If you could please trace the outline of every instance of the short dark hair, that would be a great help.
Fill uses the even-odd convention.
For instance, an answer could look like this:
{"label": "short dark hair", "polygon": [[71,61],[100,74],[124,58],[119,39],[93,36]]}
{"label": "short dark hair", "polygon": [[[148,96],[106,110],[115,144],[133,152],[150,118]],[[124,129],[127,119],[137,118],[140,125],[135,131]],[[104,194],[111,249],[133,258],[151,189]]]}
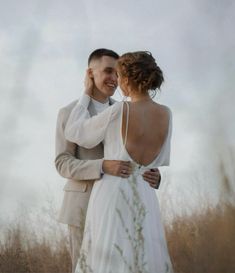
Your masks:
{"label": "short dark hair", "polygon": [[114,58],[114,59],[118,59],[119,57],[119,55],[115,52],[113,50],[103,48],[97,49],[92,52],[89,56],[88,61],[88,66],[92,60],[96,60],[99,59],[104,56],[108,56]]}

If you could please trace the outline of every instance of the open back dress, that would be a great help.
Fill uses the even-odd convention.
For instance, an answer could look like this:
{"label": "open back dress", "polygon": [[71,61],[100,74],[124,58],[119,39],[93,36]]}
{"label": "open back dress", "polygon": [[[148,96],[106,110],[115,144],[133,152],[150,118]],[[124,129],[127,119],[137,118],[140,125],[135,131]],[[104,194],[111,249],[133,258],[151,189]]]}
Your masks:
{"label": "open back dress", "polygon": [[143,179],[142,175],[146,169],[169,165],[170,155],[170,145],[172,126],[172,117],[170,109],[168,107],[169,119],[168,132],[159,153],[150,164],[146,166],[140,165],[134,161],[128,153],[125,147],[128,127],[129,113],[129,106],[127,102],[127,112],[126,131],[125,138],[122,137],[122,126],[123,108],[124,102],[117,102],[98,115],[91,117],[87,109],[90,101],[90,97],[84,94],[73,110],[66,126],[65,135],[68,140],[86,148],[91,148],[103,141],[104,147],[104,159],[115,160],[124,160],[131,161],[133,172],[128,179],[104,174],[101,179],[95,182],[91,193],[86,217],[83,240],[80,255],[75,273],[91,272],[96,273],[172,273],[173,271],[166,242],[165,234],[161,218],[158,200],[154,189]]}

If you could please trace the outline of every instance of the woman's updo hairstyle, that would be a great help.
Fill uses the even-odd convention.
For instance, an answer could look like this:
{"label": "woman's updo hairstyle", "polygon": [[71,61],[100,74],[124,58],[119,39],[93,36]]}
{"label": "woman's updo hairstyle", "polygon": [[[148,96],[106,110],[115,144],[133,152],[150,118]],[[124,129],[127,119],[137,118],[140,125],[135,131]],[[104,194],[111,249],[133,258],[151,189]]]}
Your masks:
{"label": "woman's updo hairstyle", "polygon": [[151,53],[146,51],[139,51],[137,52],[127,53],[122,55],[118,60],[117,67],[119,74],[124,77],[128,78],[131,85],[139,90],[139,92],[144,93],[148,92],[149,90],[153,90],[160,89],[161,84],[164,80],[163,73],[159,66],[157,64]]}

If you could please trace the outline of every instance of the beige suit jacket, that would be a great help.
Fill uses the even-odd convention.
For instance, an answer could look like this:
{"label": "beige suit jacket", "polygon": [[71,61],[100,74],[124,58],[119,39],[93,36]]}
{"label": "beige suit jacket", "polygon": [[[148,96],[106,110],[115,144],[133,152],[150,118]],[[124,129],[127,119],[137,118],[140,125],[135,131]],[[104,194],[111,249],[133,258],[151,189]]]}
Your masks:
{"label": "beige suit jacket", "polygon": [[[95,180],[100,179],[103,160],[103,147],[102,143],[91,149],[86,149],[66,140],[64,134],[65,126],[71,111],[78,101],[74,101],[67,106],[61,109],[58,114],[56,130],[56,152],[55,165],[57,170],[60,175],[68,179],[64,189],[64,197],[58,220],[63,223],[80,227],[86,214],[90,194]],[[91,115],[94,115],[90,106],[88,109]],[[110,104],[116,102],[110,98]]]}

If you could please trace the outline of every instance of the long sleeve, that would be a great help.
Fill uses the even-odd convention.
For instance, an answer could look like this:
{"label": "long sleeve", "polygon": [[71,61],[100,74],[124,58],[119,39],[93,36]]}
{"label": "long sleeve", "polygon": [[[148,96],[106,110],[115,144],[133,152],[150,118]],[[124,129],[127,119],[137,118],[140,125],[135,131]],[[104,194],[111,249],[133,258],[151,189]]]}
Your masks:
{"label": "long sleeve", "polygon": [[85,160],[80,159],[76,158],[77,144],[70,142],[65,139],[64,132],[66,122],[70,111],[64,108],[59,111],[57,119],[56,132],[56,149],[55,166],[58,172],[61,176],[69,179],[78,180],[91,180],[100,178],[103,159]]}
{"label": "long sleeve", "polygon": [[119,103],[114,104],[114,105],[109,107],[98,115],[91,117],[88,111],[88,106],[90,101],[90,97],[86,95],[83,95],[74,108],[71,113],[65,128],[65,135],[66,139],[72,142],[76,143],[80,146],[87,148],[91,148],[99,144],[103,140],[105,136],[106,130],[110,121],[114,118],[118,108]]}

